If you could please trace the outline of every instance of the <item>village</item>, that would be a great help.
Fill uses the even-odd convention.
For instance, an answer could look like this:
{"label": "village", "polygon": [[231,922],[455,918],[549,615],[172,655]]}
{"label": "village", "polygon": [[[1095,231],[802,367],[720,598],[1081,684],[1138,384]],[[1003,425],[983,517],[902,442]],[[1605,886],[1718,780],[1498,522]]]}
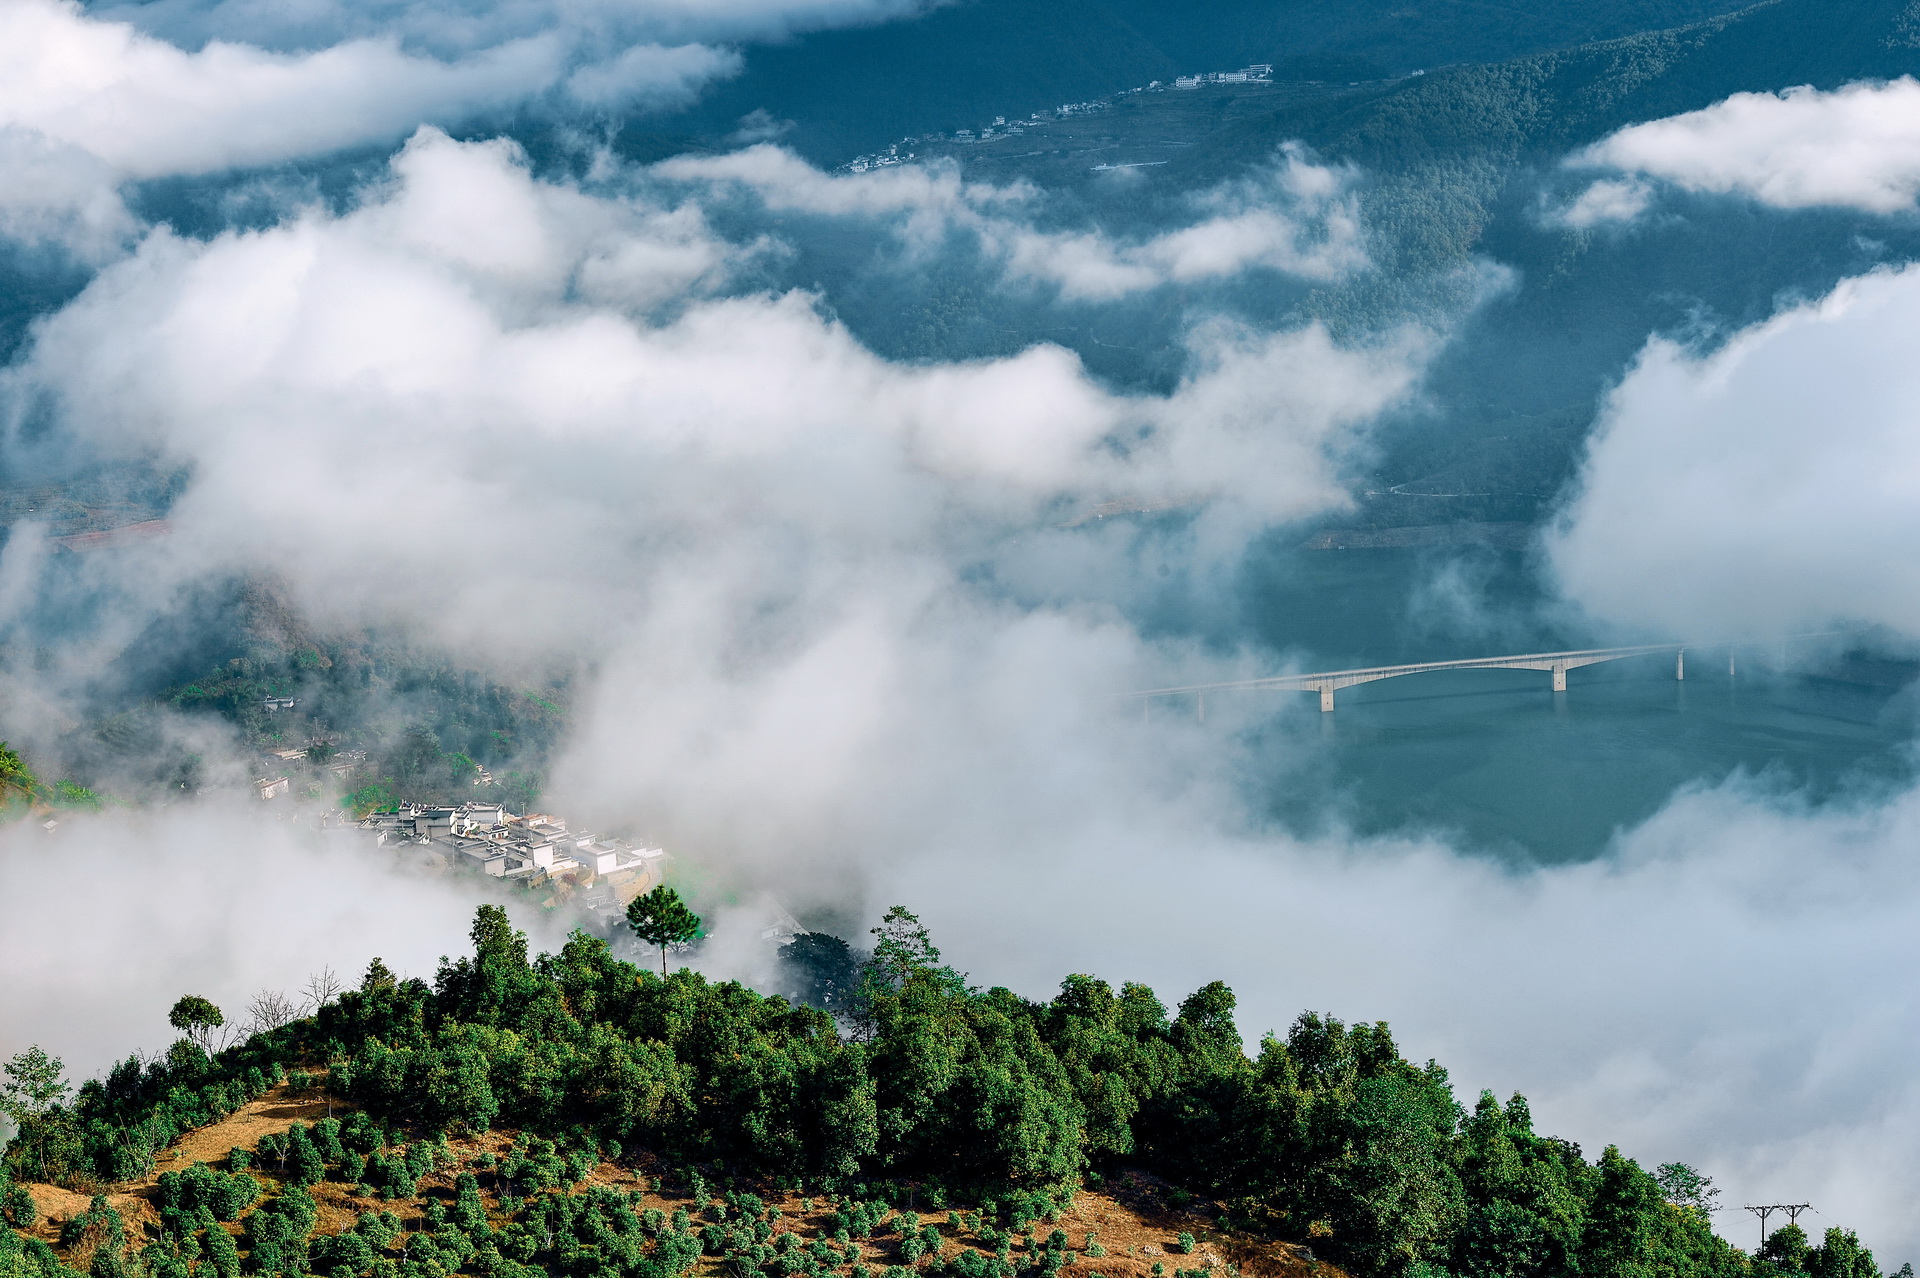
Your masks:
{"label": "village", "polygon": [[1253,64],[1238,70],[1194,74],[1177,78],[1169,83],[1157,80],[1116,94],[1112,98],[1063,104],[1046,113],[1035,112],[1023,120],[998,116],[978,131],[962,128],[950,135],[936,132],[922,137],[907,137],[891,145],[883,152],[863,154],[840,166],[838,172],[857,174],[911,162],[919,156],[912,148],[923,143],[950,142],[966,146],[1019,135],[1052,121],[1091,114],[1107,109],[1115,100],[1139,94],[1199,89],[1214,84],[1264,84],[1272,81],[1272,64]]}
{"label": "village", "polygon": [[[565,905],[578,912],[610,920],[621,915],[630,901],[664,881],[665,850],[570,827],[565,817],[543,812],[516,814],[499,801],[469,801],[456,804],[397,802],[372,809],[350,805],[351,797],[314,803],[334,787],[351,785],[353,776],[363,776],[369,759],[365,750],[336,751],[311,745],[266,751],[266,772],[252,782],[252,791],[261,802],[295,798],[294,775],[307,775],[287,819],[332,838],[363,839],[375,847],[407,850],[418,867],[430,872],[470,872],[527,890],[548,910]],[[262,704],[273,711],[292,710],[292,698],[276,698]],[[476,765],[472,785],[491,785],[493,776]]]}
{"label": "village", "polygon": [[629,840],[570,828],[566,818],[550,813],[514,814],[497,802],[468,802],[454,807],[401,803],[396,809],[357,817],[350,811],[332,807],[293,816],[294,821],[334,838],[364,839],[375,847],[405,850],[421,869],[431,872],[472,872],[525,889],[547,910],[562,907],[610,922],[622,916],[629,902],[663,882],[667,855],[663,848],[639,845]]}

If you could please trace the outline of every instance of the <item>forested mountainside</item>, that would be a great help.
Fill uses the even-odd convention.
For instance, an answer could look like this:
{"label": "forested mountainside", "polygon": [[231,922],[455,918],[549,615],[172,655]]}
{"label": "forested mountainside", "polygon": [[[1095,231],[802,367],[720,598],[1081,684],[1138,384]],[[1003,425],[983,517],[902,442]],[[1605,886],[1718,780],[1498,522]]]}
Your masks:
{"label": "forested mountainside", "polygon": [[[1737,198],[1670,195],[1685,217],[1659,218],[1625,232],[1558,224],[1552,210],[1596,175],[1564,166],[1577,150],[1623,126],[1703,108],[1738,92],[1773,92],[1801,84],[1822,88],[1920,73],[1920,9],[1907,0],[1773,0],[1687,26],[1487,64],[1461,65],[1298,103],[1215,130],[1156,172],[1168,189],[1192,189],[1267,162],[1281,144],[1301,140],[1323,161],[1352,164],[1363,178],[1372,272],[1355,288],[1325,290],[1309,308],[1340,331],[1364,334],[1401,315],[1429,313],[1455,337],[1430,374],[1429,387],[1453,418],[1444,433],[1410,422],[1403,438],[1381,434],[1385,464],[1377,484],[1496,495],[1474,518],[1532,519],[1563,489],[1599,398],[1652,333],[1681,331],[1697,343],[1763,320],[1787,297],[1823,294],[1840,279],[1912,257],[1920,243],[1909,223],[1841,209],[1771,210]],[[1367,514],[1391,524],[1402,514],[1397,507]],[[1492,263],[1506,281],[1486,295]]]}
{"label": "forested mountainside", "polygon": [[1282,142],[1301,139],[1326,159],[1356,163],[1383,188],[1368,203],[1379,275],[1389,279],[1450,268],[1482,251],[1530,263],[1540,250],[1516,224],[1489,242],[1496,216],[1520,214],[1502,203],[1521,186],[1529,203],[1537,196],[1543,169],[1554,169],[1570,152],[1623,126],[1702,108],[1737,92],[1772,91],[1803,84],[1831,89],[1847,82],[1920,73],[1920,7],[1907,0],[1774,0],[1690,26],[1491,64],[1453,67],[1330,100],[1311,101],[1221,129],[1169,167],[1169,180],[1182,185],[1212,180],[1267,156]]}
{"label": "forested mountainside", "polygon": [[1458,157],[1508,162],[1551,159],[1624,125],[1702,108],[1737,91],[1770,91],[1805,84],[1828,89],[1859,79],[1889,78],[1920,71],[1920,7],[1907,0],[1771,0],[1737,12],[1684,26],[1489,64],[1453,66],[1328,101],[1314,101],[1237,125],[1208,140],[1186,167],[1192,174],[1293,138],[1306,140],[1329,158],[1350,159],[1378,172],[1413,170]]}
{"label": "forested mountainside", "polygon": [[[1878,1278],[1871,1252],[1837,1228],[1817,1247],[1789,1228],[1750,1258],[1711,1232],[1711,1181],[1679,1163],[1650,1171],[1612,1146],[1590,1160],[1576,1144],[1536,1132],[1523,1096],[1462,1106],[1443,1067],[1405,1060],[1385,1024],[1352,1025],[1311,1013],[1246,1056],[1229,988],[1211,983],[1169,1011],[1150,988],[1072,975],[1048,1003],[967,985],[906,910],[890,911],[855,992],[840,984],[814,1008],[683,970],[664,978],[613,957],[607,943],[578,932],[559,953],[529,957],[526,939],[491,905],[476,914],[470,956],[443,962],[433,980],[399,979],[376,959],[361,983],[306,1015],[209,1054],[212,1006],[183,998],[173,1022],[190,1032],[161,1059],[130,1059],[65,1102],[55,1067],[16,1058],[9,1100],[22,1132],[7,1150],[0,1274],[60,1278],[80,1255],[93,1278],[231,1278],[242,1272],[288,1276],[661,1278],[691,1272],[871,1277],[869,1240],[886,1236],[887,1278],[1055,1278],[1066,1266],[1133,1274],[1145,1264],[1035,1227],[1070,1203],[1076,1187],[1146,1171],[1211,1202],[1212,1225],[1235,1235],[1301,1244],[1363,1278],[1554,1275]],[[147,1178],[181,1136],[232,1114],[291,1075],[350,1109],[229,1155],[222,1170],[189,1167],[149,1182],[158,1219],[135,1229],[106,1192]],[[761,1193],[815,1194],[834,1205],[809,1246],[781,1234]],[[44,1239],[28,1182],[101,1195]],[[672,1215],[607,1186],[604,1162],[685,1199]],[[316,1184],[338,1182],[323,1230]],[[915,1207],[951,1208],[945,1232]],[[415,1212],[423,1179],[442,1186]]]}
{"label": "forested mountainside", "polygon": [[1739,0],[1512,0],[1448,0],[1415,6],[1382,0],[1214,0],[1196,5],[1157,0],[963,0],[933,7],[919,20],[811,34],[791,42],[748,49],[743,73],[679,116],[631,122],[634,133],[725,134],[740,116],[760,109],[795,126],[784,140],[816,162],[834,163],[903,135],[972,126],[997,113],[1018,115],[1195,72],[1266,61],[1285,79],[1368,79],[1459,62],[1487,62],[1697,21],[1739,7]]}

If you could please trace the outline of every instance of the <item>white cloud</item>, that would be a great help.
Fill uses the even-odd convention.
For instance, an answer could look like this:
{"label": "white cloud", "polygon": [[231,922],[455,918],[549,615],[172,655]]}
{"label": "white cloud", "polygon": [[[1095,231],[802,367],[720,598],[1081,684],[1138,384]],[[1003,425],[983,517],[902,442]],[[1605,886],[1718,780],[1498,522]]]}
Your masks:
{"label": "white cloud", "polygon": [[410,49],[452,57],[539,34],[554,33],[594,58],[612,57],[631,45],[773,41],[807,30],[879,22],[910,16],[940,2],[925,0],[299,0],[148,0],[96,6],[103,16],[126,21],[188,47],[219,38],[279,49],[316,49],[356,38],[393,37]]}
{"label": "white cloud", "polygon": [[[693,7],[609,5],[591,11],[570,5],[430,6],[136,6],[90,13],[75,0],[10,0],[0,7],[0,192],[0,235],[61,246],[95,261],[125,244],[135,228],[118,192],[127,181],[259,166],[403,139],[422,123],[459,124],[537,100],[570,111],[626,111],[676,104],[741,65],[738,53],[713,42],[780,33],[801,25],[887,16],[899,6],[767,3]],[[290,23],[307,31],[309,40],[275,40],[271,28]],[[184,38],[185,48],[152,33],[156,29]]]}
{"label": "white cloud", "polygon": [[[1776,208],[1847,207],[1885,215],[1913,210],[1920,188],[1920,82],[1906,76],[1889,83],[1857,83],[1826,93],[1804,85],[1779,93],[1740,93],[1700,110],[1625,128],[1569,158],[1570,165],[1608,167],[1669,182],[1687,191],[1742,195]],[[1575,207],[1597,218],[1635,216],[1646,204],[1632,184],[1606,183],[1589,190]]]}
{"label": "white cloud", "polygon": [[[351,985],[377,954],[403,974],[431,978],[438,955],[463,952],[469,919],[482,897],[469,883],[426,876],[389,851],[348,844],[274,820],[256,802],[250,812],[217,802],[145,812],[69,818],[50,836],[36,822],[16,822],[0,834],[0,897],[13,904],[7,928],[0,930],[0,961],[14,978],[0,985],[0,1059],[38,1041],[67,1062],[70,1078],[84,1078],[135,1052],[157,1053],[178,1037],[166,1022],[167,1009],[184,993],[210,997],[234,1025],[245,1023],[247,1002],[263,988],[297,996],[309,977],[329,965]],[[67,909],[72,889],[47,877],[49,863],[85,867],[87,925],[81,938]],[[505,901],[548,947],[558,941],[552,922]]]}
{"label": "white cloud", "polygon": [[1317,280],[1342,279],[1368,266],[1352,171],[1313,164],[1291,145],[1251,176],[1200,192],[1187,201],[1195,219],[1187,225],[1142,237],[1118,237],[1099,230],[1041,229],[1034,216],[1041,192],[1024,182],[1002,186],[966,181],[955,163],[901,165],[852,175],[828,175],[772,145],[758,145],[718,157],[677,157],[654,166],[652,172],[666,180],[751,190],[769,209],[836,217],[864,216],[893,222],[895,235],[911,253],[933,252],[955,231],[974,237],[982,254],[1000,264],[1008,278],[1049,286],[1066,300],[1109,302],[1164,285],[1224,280],[1256,268]]}
{"label": "white cloud", "polygon": [[[535,610],[524,625],[548,643],[579,631],[583,616],[611,626],[649,590],[643,573],[629,593],[604,588],[623,548],[686,537],[699,546],[786,536],[836,562],[872,537],[904,556],[913,577],[972,539],[1028,523],[1056,501],[1217,495],[1262,519],[1293,519],[1345,501],[1335,469],[1368,418],[1409,390],[1428,343],[1414,333],[1375,349],[1339,347],[1317,328],[1264,336],[1222,328],[1195,332],[1196,368],[1172,396],[1116,396],[1086,377],[1072,353],[1044,344],[1003,360],[912,367],[879,360],[799,293],[729,297],[713,293],[757,249],[713,234],[693,201],[611,200],[530,179],[509,143],[461,144],[425,130],[395,159],[392,184],[342,218],[315,211],[277,228],[193,244],[159,231],[46,324],[15,393],[52,395],[72,424],[97,442],[190,463],[197,477],[176,511],[175,551],[241,569],[295,565],[318,607],[339,607],[373,571],[405,594],[433,591],[439,623],[461,637],[497,629],[498,598],[520,591],[575,600],[584,613]],[[299,500],[261,474],[299,474]]]}
{"label": "white cloud", "polygon": [[1612,222],[1632,221],[1650,206],[1654,193],[1651,185],[1639,179],[1608,179],[1592,183],[1567,207],[1551,213],[1549,220],[1577,230]]}
{"label": "white cloud", "polygon": [[[951,762],[973,767],[1022,704],[1044,740],[1102,728],[1106,693],[1134,682],[1149,654],[1103,609],[1017,608],[974,574],[1034,529],[1114,492],[1215,496],[1259,522],[1300,516],[1344,500],[1333,467],[1373,414],[1409,391],[1428,346],[1416,335],[1376,349],[1343,349],[1318,328],[1271,335],[1224,328],[1197,331],[1195,367],[1171,395],[1117,395],[1088,378],[1071,352],[1041,344],[1009,359],[898,365],[873,356],[803,294],[728,295],[728,276],[759,248],[716,235],[693,202],[601,198],[531,178],[510,143],[461,144],[425,129],[394,159],[393,175],[344,216],[313,209],[280,226],[194,243],[159,229],[45,324],[3,387],[14,409],[35,404],[93,449],[149,453],[192,469],[168,538],[77,566],[109,600],[110,635],[68,637],[58,668],[34,668],[13,722],[59,715],[59,687],[82,681],[181,586],[232,571],[270,573],[320,621],[383,622],[482,659],[525,655],[592,662],[580,713],[587,724],[553,795],[570,812],[667,836],[690,861],[760,867],[790,891],[816,874],[848,873],[899,828],[864,814],[872,785],[946,805]],[[23,537],[0,560],[5,622],[36,606],[48,567]],[[209,837],[245,844],[256,836],[211,823]],[[1031,696],[1053,678],[1070,696]]]}
{"label": "white cloud", "polygon": [[128,178],[211,172],[407,135],[423,117],[465,114],[481,106],[524,96],[550,85],[562,67],[562,50],[551,41],[531,40],[503,45],[459,64],[408,56],[390,40],[359,40],[307,55],[277,55],[244,45],[213,43],[191,53],[139,33],[131,25],[95,20],[69,0],[14,0],[0,9],[0,123],[82,150]]}
{"label": "white cloud", "polygon": [[56,142],[36,131],[15,126],[0,126],[0,236],[35,245],[58,245],[85,262],[104,262],[125,248],[138,232],[138,222],[118,195],[119,175],[109,164],[81,148]]}
{"label": "white cloud", "polygon": [[1735,337],[1703,359],[1666,340],[1653,341],[1605,407],[1573,500],[1547,548],[1568,597],[1605,622],[1682,637],[1784,633],[1849,621],[1876,624],[1920,638],[1920,569],[1904,548],[1920,544],[1920,378],[1913,369],[1908,335],[1920,321],[1920,270],[1910,269],[1849,280],[1820,302],[1796,307]]}
{"label": "white cloud", "polygon": [[647,44],[634,46],[615,57],[581,67],[565,79],[566,93],[585,107],[620,110],[672,105],[692,99],[696,90],[714,80],[737,73],[742,62],[738,54],[695,43],[671,47]]}

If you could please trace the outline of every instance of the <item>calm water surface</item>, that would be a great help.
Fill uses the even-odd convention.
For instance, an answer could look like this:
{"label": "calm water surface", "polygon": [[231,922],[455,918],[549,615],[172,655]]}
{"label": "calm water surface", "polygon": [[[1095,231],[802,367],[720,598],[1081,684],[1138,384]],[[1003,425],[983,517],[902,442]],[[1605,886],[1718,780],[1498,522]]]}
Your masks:
{"label": "calm water surface", "polygon": [[[1718,782],[1741,769],[1824,802],[1910,777],[1917,703],[1904,686],[1914,671],[1897,663],[1852,660],[1807,673],[1780,673],[1758,651],[1740,654],[1738,674],[1729,678],[1725,650],[1690,652],[1685,682],[1675,681],[1672,657],[1637,658],[1570,671],[1566,694],[1553,694],[1544,671],[1462,671],[1392,679],[1339,692],[1337,711],[1323,716],[1313,693],[1230,694],[1269,698],[1276,712],[1256,734],[1270,735],[1276,764],[1271,807],[1283,820],[1306,827],[1335,811],[1365,833],[1438,829],[1485,853],[1537,864],[1600,855],[1617,828],[1645,820],[1684,784]],[[1589,646],[1592,638],[1536,621],[1537,597],[1520,556],[1481,556],[1464,575],[1488,609],[1463,612],[1430,585],[1443,562],[1411,551],[1354,551],[1276,554],[1248,576],[1247,636],[1298,656],[1305,669],[1327,669]]]}

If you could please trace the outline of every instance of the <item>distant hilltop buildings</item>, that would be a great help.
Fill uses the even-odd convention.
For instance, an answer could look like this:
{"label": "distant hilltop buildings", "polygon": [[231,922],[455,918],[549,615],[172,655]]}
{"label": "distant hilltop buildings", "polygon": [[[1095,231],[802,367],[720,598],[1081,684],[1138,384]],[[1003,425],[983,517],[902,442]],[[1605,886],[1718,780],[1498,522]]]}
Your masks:
{"label": "distant hilltop buildings", "polygon": [[624,839],[570,829],[565,819],[550,813],[513,814],[497,803],[467,803],[457,806],[399,805],[398,809],[357,819],[347,811],[329,810],[318,816],[318,827],[329,834],[366,837],[376,846],[416,851],[427,869],[463,868],[525,887],[548,909],[566,903],[584,911],[612,916],[622,913],[629,902],[663,881],[667,855],[662,848],[642,846]]}
{"label": "distant hilltop buildings", "polygon": [[1208,84],[1220,84],[1266,82],[1271,80],[1272,68],[1271,64],[1252,64],[1237,71],[1215,72],[1175,78],[1174,85],[1175,89],[1196,89]]}
{"label": "distant hilltop buildings", "polygon": [[[937,133],[927,135],[925,142],[948,141],[959,144],[975,144],[1003,137],[1016,136],[1051,119],[1060,119],[1097,112],[1110,106],[1111,99],[1061,104],[1050,113],[1035,112],[1025,120],[1009,121],[1005,116],[997,116],[977,132],[970,128],[957,129],[950,137]],[[1169,89],[1190,90],[1213,84],[1270,82],[1273,66],[1263,63],[1249,65],[1239,70],[1204,73],[1177,78],[1170,86],[1158,81],[1126,91],[1116,97]],[[921,144],[922,138],[910,137],[890,145],[885,151],[861,155],[839,167],[838,172],[853,174],[865,173],[909,162],[916,158],[916,152],[904,149]]]}

